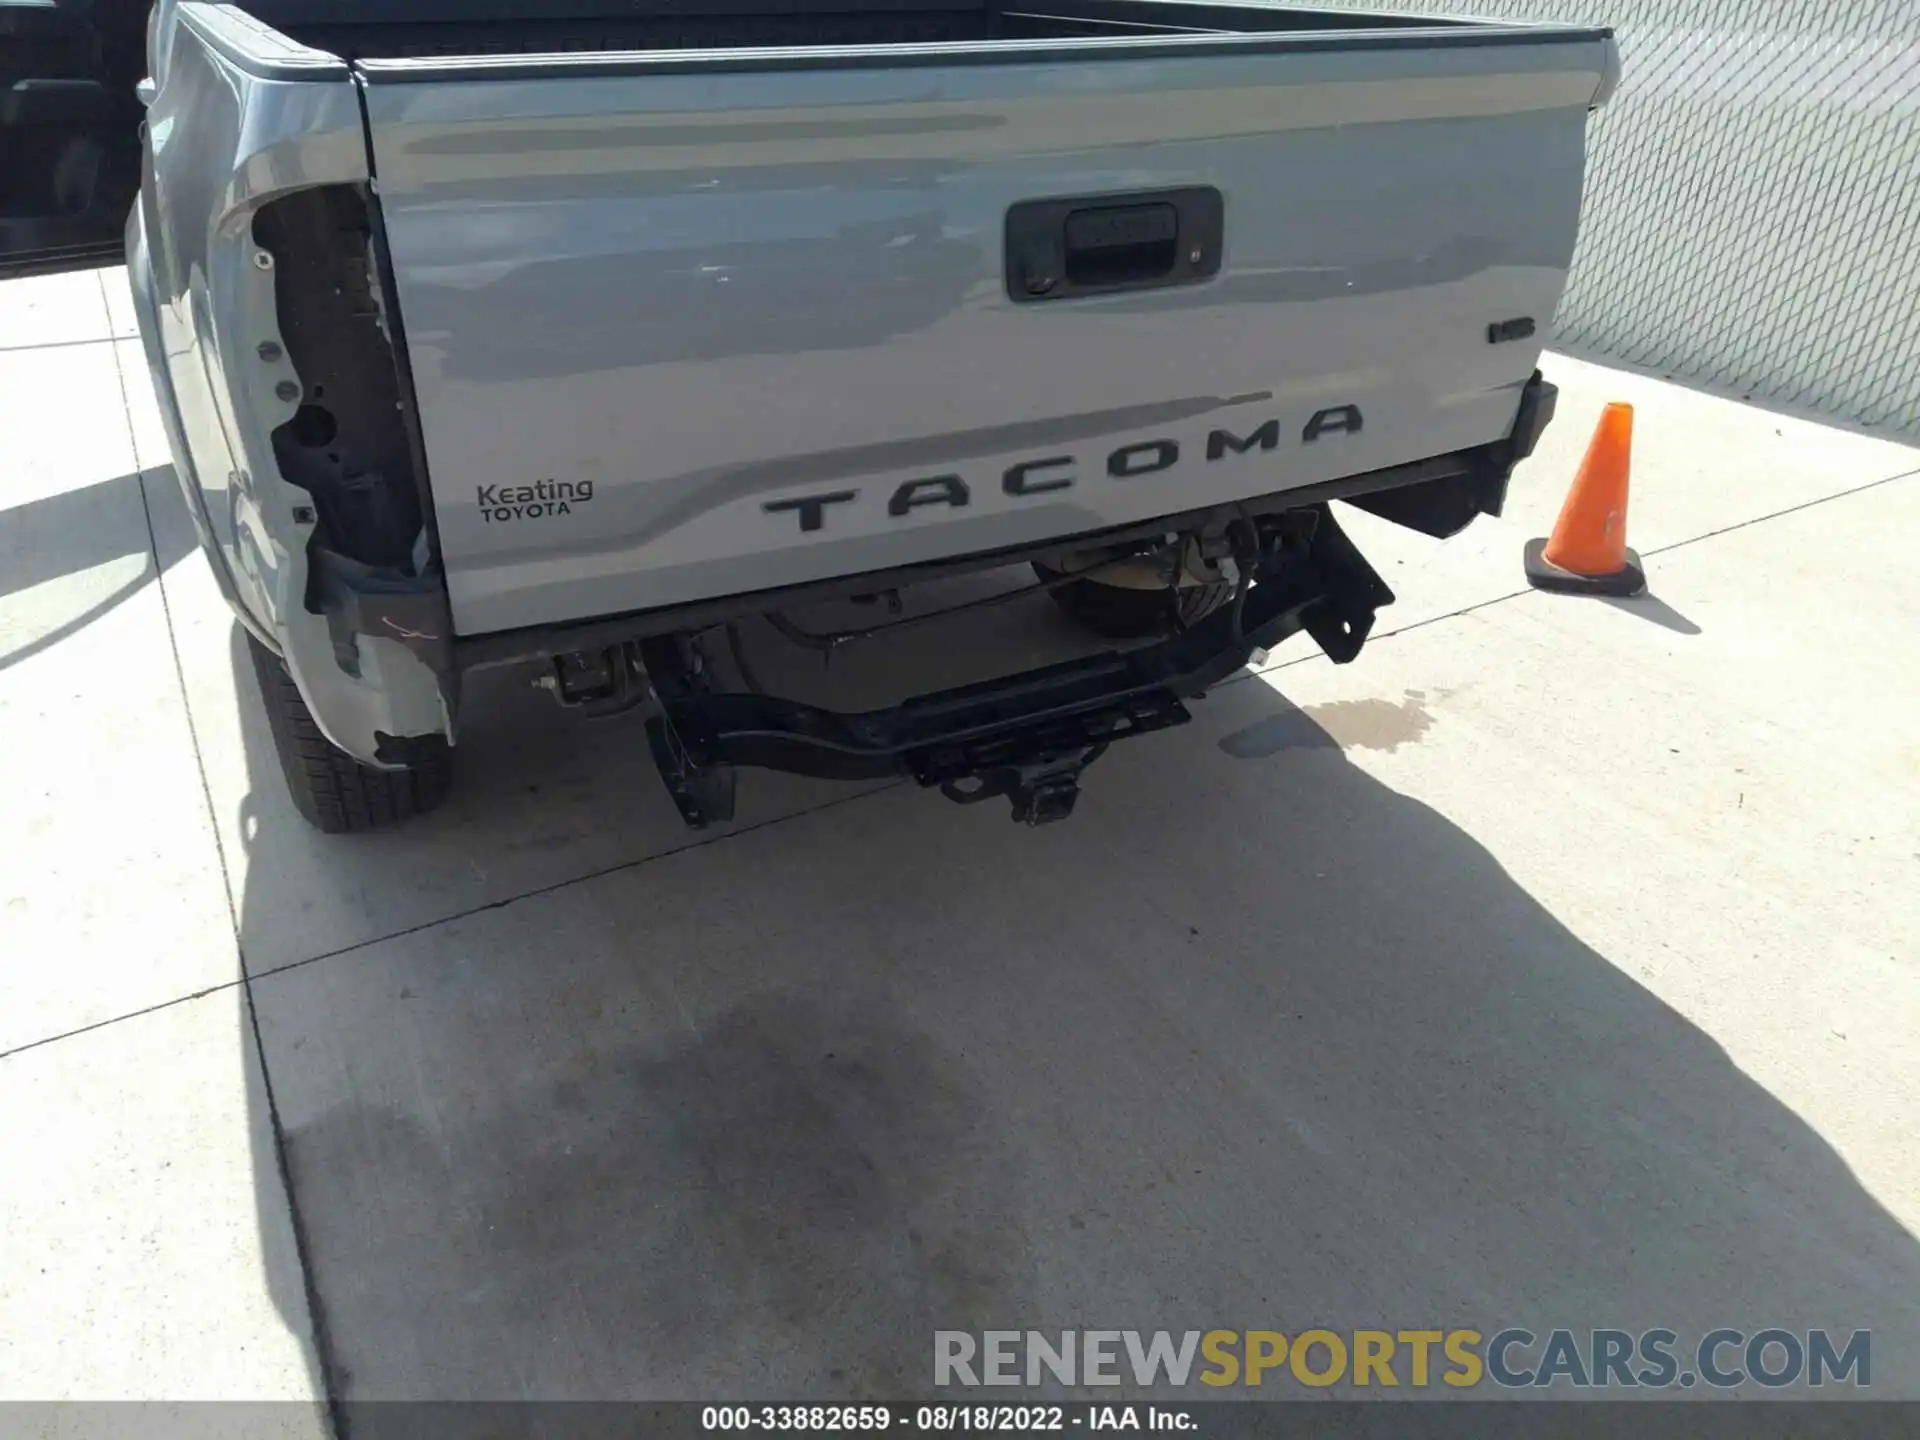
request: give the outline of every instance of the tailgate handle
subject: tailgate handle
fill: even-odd
[[[1224,205],[1219,191],[1209,186],[1144,194],[1027,201],[1010,207],[1006,228],[1006,283],[1010,298],[1021,304],[1084,295],[1156,288],[1205,280],[1217,273],[1221,262]]]
[[[1179,235],[1178,212],[1168,203],[1119,207],[1103,207],[1070,212],[1064,226],[1064,270],[1071,285],[1120,285],[1165,277],[1175,265]]]

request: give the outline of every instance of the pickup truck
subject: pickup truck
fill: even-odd
[[[524,663],[562,703],[596,715],[631,709],[688,824],[729,819],[738,766],[838,777],[906,776],[962,802],[1003,796],[1027,824],[1069,814],[1085,768],[1114,741],[1183,723],[1189,702],[1299,631],[1338,663],[1354,659],[1391,594],[1337,525],[1335,499],[1440,538],[1501,507],[1509,475],[1551,417],[1554,393],[1535,368],[1576,244],[1588,117],[1618,81],[1609,30],[1382,15],[1222,0],[0,0],[0,271],[20,275],[125,261],[176,470],[214,576],[249,637],[263,701],[296,808],[324,831],[367,830],[431,808],[447,793],[466,674]],[[825,651],[921,620],[898,597],[958,576],[1013,567],[1045,593],[1088,631],[1087,654],[854,712],[769,692],[737,643],[744,623]],[[793,618],[807,605],[866,600],[862,625],[828,632]]]

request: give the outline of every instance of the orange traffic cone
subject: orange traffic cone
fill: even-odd
[[[1626,546],[1626,533],[1633,411],[1628,403],[1607,404],[1549,539],[1528,541],[1524,553],[1525,574],[1535,588],[1559,592],[1631,597],[1646,591],[1645,575],[1638,555]]]

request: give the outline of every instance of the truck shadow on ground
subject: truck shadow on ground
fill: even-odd
[[[934,1329],[1556,1327],[1873,1327],[1882,1394],[1910,1377],[1920,1249],[1817,1133],[1738,1068],[1712,1039],[1572,934],[1449,819],[1371,779],[1342,746],[1420,744],[1424,714],[1414,702],[1314,716],[1251,677],[1210,696],[1186,729],[1122,745],[1096,768],[1074,820],[1032,833],[1009,826],[998,806],[960,810],[906,787],[835,800],[793,818],[264,975],[250,987],[311,1281],[326,1382],[335,1398],[906,1398],[930,1389]],[[274,886],[340,898],[368,884],[350,839],[307,848],[307,878],[259,870],[241,906],[249,962],[287,911]],[[291,816],[261,724],[245,732],[255,853]],[[390,885],[442,860],[449,837],[431,826],[380,841]],[[306,1331],[309,1278],[283,1264],[272,1284],[290,1326]],[[261,1205],[281,1205],[279,1157],[259,1154]],[[530,812],[541,803],[518,785],[487,802]]]
[[[0,635],[0,669],[8,668],[54,646],[127,601],[192,551],[192,531],[186,523],[149,530],[143,492],[170,504],[178,485],[168,465],[50,494],[0,511],[0,601],[38,587],[49,587],[31,620]],[[55,584],[73,577],[82,577],[55,592]]]

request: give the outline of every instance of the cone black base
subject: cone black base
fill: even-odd
[[[1638,596],[1646,591],[1646,580],[1640,557],[1632,549],[1627,549],[1625,565],[1620,571],[1610,574],[1590,576],[1566,570],[1545,559],[1546,538],[1527,541],[1524,551],[1524,566],[1526,577],[1533,588],[1560,593],[1624,597]]]

